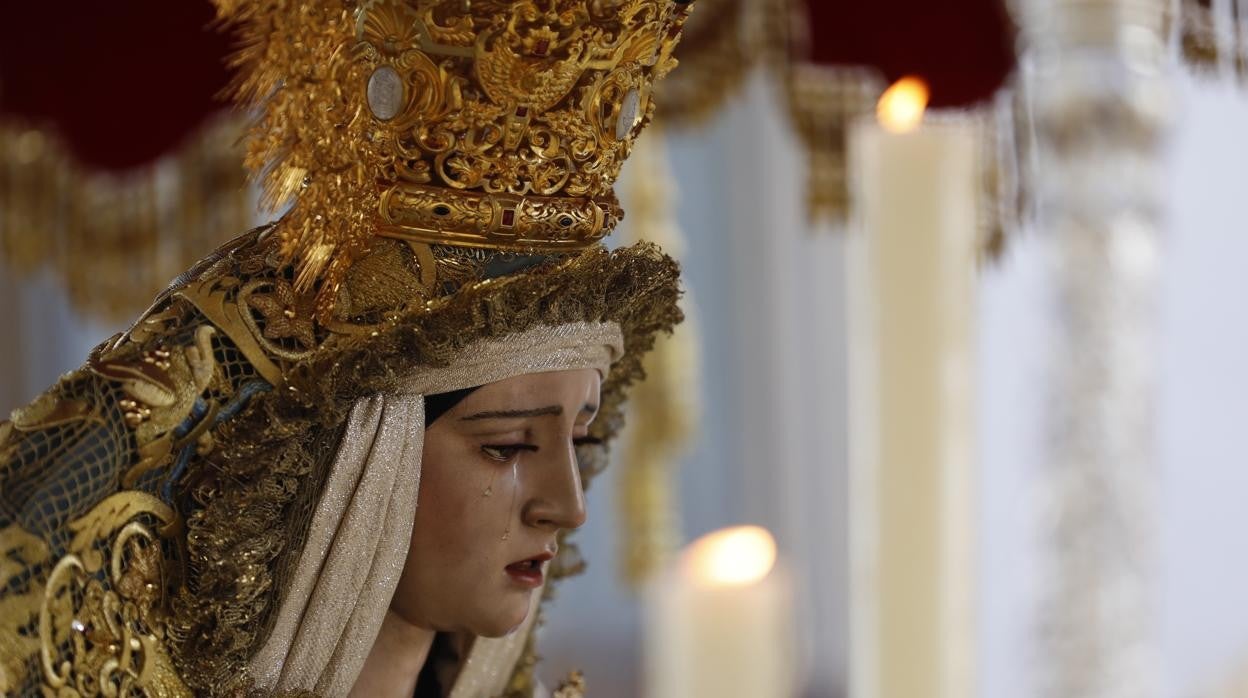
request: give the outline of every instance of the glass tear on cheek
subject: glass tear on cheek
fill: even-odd
[[[490,482],[482,493],[481,497],[486,498],[490,497],[493,493],[493,483],[496,477],[497,473],[496,472],[491,474],[491,478]]]
[[[504,541],[508,540],[511,528],[511,522],[514,517],[515,510],[518,493],[518,461],[513,461],[512,468],[512,502],[507,514],[507,523],[501,538]]]

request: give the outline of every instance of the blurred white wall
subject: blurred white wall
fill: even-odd
[[[1162,602],[1161,623],[1169,689],[1174,696],[1205,695],[1234,674],[1248,669],[1248,429],[1248,96],[1227,86],[1187,82],[1179,90],[1186,107],[1172,152],[1174,194],[1163,310],[1161,425]]]
[[[49,387],[61,374],[79,367],[95,345],[122,329],[82,316],[70,307],[66,293],[51,273],[42,271],[22,277],[0,263],[0,415],[7,420],[9,410],[25,404]]]

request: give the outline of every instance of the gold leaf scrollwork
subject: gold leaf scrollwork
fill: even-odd
[[[137,358],[103,360],[93,356],[89,368],[97,375],[120,382],[127,397],[121,401],[127,424],[135,428],[140,443],[147,443],[177,426],[190,414],[196,399],[212,382],[217,372],[211,344],[216,329],[205,324],[197,329],[192,346],[173,349],[161,345],[145,351]]]
[[[189,284],[176,293],[189,302],[205,316],[224,334],[229,337],[262,378],[271,384],[277,384],[282,378],[282,370],[271,358],[259,341],[260,333],[256,330],[255,323],[245,302],[238,302],[239,279],[229,275],[217,277],[211,276]]]
[[[181,347],[155,346],[137,355],[106,359],[96,355],[88,361],[91,372],[104,378],[120,383],[124,396],[117,402],[123,410],[126,423],[134,432],[140,458],[123,476],[122,486],[131,487],[145,474],[166,464],[174,446],[174,431],[190,417],[205,391],[217,381],[218,369],[212,344],[217,329],[207,324],[196,327],[191,345]],[[200,419],[204,427],[211,422]]]
[[[378,179],[360,178],[363,183],[382,182],[381,218],[387,226],[411,227],[412,238],[431,244],[474,244],[510,251],[578,251],[602,238],[619,218],[610,190],[634,137],[653,109],[649,84],[664,70],[684,17],[684,9],[649,0],[590,5],[566,0],[524,0],[497,7],[439,0],[416,8],[400,0],[372,0],[361,5],[355,20],[355,60],[365,76],[380,77],[377,102],[373,103],[372,77],[357,86],[362,93],[343,94],[374,111],[368,140],[381,168]],[[481,195],[574,199],[582,214],[556,217],[553,222],[523,218],[527,205],[483,218],[483,214],[499,205],[477,206]],[[320,267],[323,255],[339,254],[321,240],[325,227],[314,220],[292,223],[283,234],[308,240],[308,267]],[[415,196],[393,194],[414,184],[441,191],[437,217],[431,217]],[[407,203],[417,203],[417,209],[399,212]],[[589,205],[605,213],[587,215]],[[300,196],[315,198],[312,186]]]
[[[71,423],[93,417],[92,406],[84,400],[66,397],[54,388],[42,394],[26,407],[13,410],[10,428],[20,431],[33,431]]]
[[[13,523],[0,530],[0,589],[6,590],[0,597],[0,695],[16,690],[26,679],[27,659],[39,651],[39,638],[25,630],[32,618],[36,618],[44,595],[44,586],[36,576],[26,577],[28,571],[48,562],[49,550],[44,540]]]
[[[387,2],[383,0],[370,2],[361,7],[356,31],[362,40],[356,46],[356,57],[374,71],[385,64],[394,68],[403,79],[403,104],[395,118],[388,120],[386,126],[395,131],[410,129],[413,125],[439,117],[446,112],[449,75],[441,69],[424,53],[413,48],[419,44],[416,11],[406,3]]]
[[[496,33],[486,32],[479,37],[476,61],[476,74],[482,88],[494,103],[505,105],[527,105],[539,112],[544,112],[553,107],[570,92],[586,69],[585,51],[582,45],[575,43],[568,47],[566,56],[557,61],[538,59],[517,53],[513,47],[536,43],[533,39],[519,33],[514,19]],[[529,29],[526,34],[533,31],[542,32],[544,28]]]
[[[54,695],[86,698],[137,695],[153,698],[181,698],[193,695],[176,673],[164,644],[163,596],[168,585],[164,544],[173,545],[181,529],[181,520],[169,506],[153,496],[137,491],[123,491],[109,497],[69,525],[74,534],[66,555],[57,562],[48,577],[39,612],[39,654],[45,688]]]

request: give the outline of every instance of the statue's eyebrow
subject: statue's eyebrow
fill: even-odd
[[[461,421],[469,421],[489,419],[510,419],[554,415],[561,415],[563,411],[562,405],[551,405],[543,407],[525,410],[507,410],[485,411],[462,417]]]

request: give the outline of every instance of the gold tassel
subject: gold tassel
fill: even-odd
[[[1000,259],[1005,252],[1011,232],[1016,231],[1030,214],[1032,204],[1029,198],[1031,175],[1029,168],[1033,150],[1030,141],[1032,126],[1022,81],[1016,78],[998,92],[994,100],[973,113],[981,122],[981,142],[979,158],[983,186],[979,208],[981,224],[980,264],[990,264]]]
[[[812,225],[822,219],[841,224],[846,220],[849,208],[849,192],[846,157],[848,130],[854,118],[871,113],[883,89],[882,82],[875,73],[864,69],[826,66],[806,63],[797,63],[789,66],[786,81],[791,118],[808,151],[807,212]]]
[[[682,304],[687,318],[671,336],[658,336],[654,349],[642,360],[647,379],[631,390],[625,452],[617,490],[621,524],[621,568],[625,581],[635,590],[667,561],[680,542],[677,507],[677,488],[673,472],[677,461],[694,434],[699,420],[698,342],[694,315],[687,295]],[[631,184],[628,194],[629,223],[626,232],[629,242],[653,241],[674,256],[679,256],[684,243],[670,203],[676,188],[669,169],[663,132],[656,126],[637,140],[631,159]]]
[[[728,101],[739,94],[749,71],[768,57],[766,12],[768,8],[755,0],[700,0],[696,11],[691,14],[683,29],[681,42],[676,51],[680,67],[656,86],[657,98],[664,125],[672,129],[703,126]]]
[[[24,124],[0,123],[0,253],[8,266],[22,275],[47,267],[60,278],[75,309],[114,322],[125,321],[143,310],[166,284],[221,243],[251,227],[256,213],[249,197],[240,140],[244,127],[241,117],[231,114],[207,125],[176,153],[161,161],[130,172],[115,174],[91,171],[78,164],[52,133]]]
[[[1248,85],[1248,0],[1231,0],[1232,25],[1234,46],[1232,59],[1235,73],[1241,86]]]
[[[1187,64],[1191,66],[1199,72],[1217,73],[1222,49],[1218,40],[1213,0],[1181,0],[1178,26],[1180,34],[1179,39],[1182,55]]]

